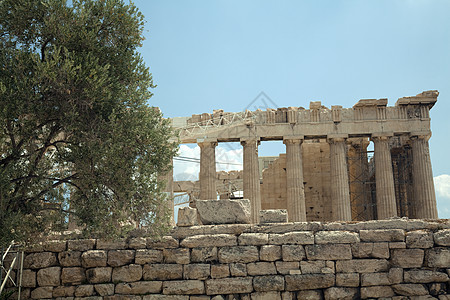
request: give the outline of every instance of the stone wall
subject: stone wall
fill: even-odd
[[[321,223],[317,222],[256,225],[245,225],[241,224],[179,227],[159,241],[143,237],[135,237],[113,242],[92,239],[82,240],[64,240],[48,242],[27,251],[24,261],[23,284],[23,295],[36,299],[54,298],[65,299],[181,299],[185,300],[216,299],[359,299],[376,298],[409,299],[450,299],[449,281],[450,263],[450,220],[431,221],[400,219],[351,223]],[[413,298],[427,295],[431,297]]]

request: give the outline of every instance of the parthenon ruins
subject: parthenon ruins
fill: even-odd
[[[181,143],[197,143],[201,149],[198,200],[217,199],[221,180],[241,180],[244,199],[250,199],[252,210],[252,222],[257,223],[260,209],[287,209],[289,221],[339,221],[384,219],[397,216],[401,217],[438,219],[428,141],[431,135],[429,111],[437,101],[438,91],[425,91],[415,96],[399,98],[394,107],[387,106],[387,99],[361,99],[350,109],[338,105],[327,108],[318,101],[310,103],[309,109],[293,107],[232,113],[216,110],[211,114],[207,113],[172,119],[173,126],[178,129]],[[225,174],[216,172],[215,149],[218,143],[239,142],[243,147],[243,171],[228,178]],[[285,145],[287,154],[282,154],[260,173],[258,146],[262,141],[281,140]],[[180,191],[183,182],[174,182],[175,191]],[[373,151],[366,150],[373,141]]]

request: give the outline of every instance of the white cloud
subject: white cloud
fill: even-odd
[[[438,212],[439,218],[450,218],[450,175],[446,174],[444,174],[434,177],[434,181],[436,193],[437,201]]]

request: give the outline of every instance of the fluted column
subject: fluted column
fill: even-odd
[[[394,183],[391,156],[389,145],[389,136],[383,136],[371,136],[374,143],[375,174],[376,184],[377,215],[377,219],[386,219],[392,217],[397,216],[397,211],[396,204]]]
[[[258,150],[259,140],[255,138],[253,139],[241,139],[241,144],[243,147],[243,185],[244,199],[249,199],[251,204],[251,213],[252,223],[259,223],[259,212],[261,209],[260,180],[259,171],[258,154]]]
[[[328,142],[330,146],[331,182],[331,190],[333,213],[334,220],[339,221],[351,221],[351,209],[350,200],[349,181],[346,154],[346,149],[345,138],[341,137],[336,137],[334,138],[328,138]]]
[[[299,138],[284,138],[283,142],[286,146],[286,155],[287,197],[287,208],[289,221],[298,222],[302,222],[306,221],[306,210],[303,177],[303,168],[301,146],[303,141],[303,137]]]
[[[171,163],[170,169],[166,175],[165,178],[166,183],[165,190],[167,194],[166,204],[169,211],[170,216],[170,225],[175,225],[174,218],[174,202],[173,181],[173,163]]]
[[[215,148],[217,145],[217,141],[202,141],[197,143],[201,149],[200,154],[200,172],[199,176],[200,186],[200,195],[199,199],[204,200],[208,200],[217,199],[216,184],[216,171]]]
[[[438,217],[435,192],[430,155],[429,153],[428,136],[412,136],[411,138],[413,162],[413,172],[414,198],[416,218],[438,219]]]

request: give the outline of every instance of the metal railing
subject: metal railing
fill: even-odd
[[[1,284],[0,289],[0,298],[5,288],[7,283],[11,282],[12,286],[17,288],[17,299],[20,299],[21,295],[21,291],[23,268],[24,252],[20,250],[20,245],[12,241],[8,248],[4,252],[1,248],[2,252],[0,258],[0,280]],[[16,268],[16,272],[12,271]],[[3,274],[6,276],[3,279]]]

